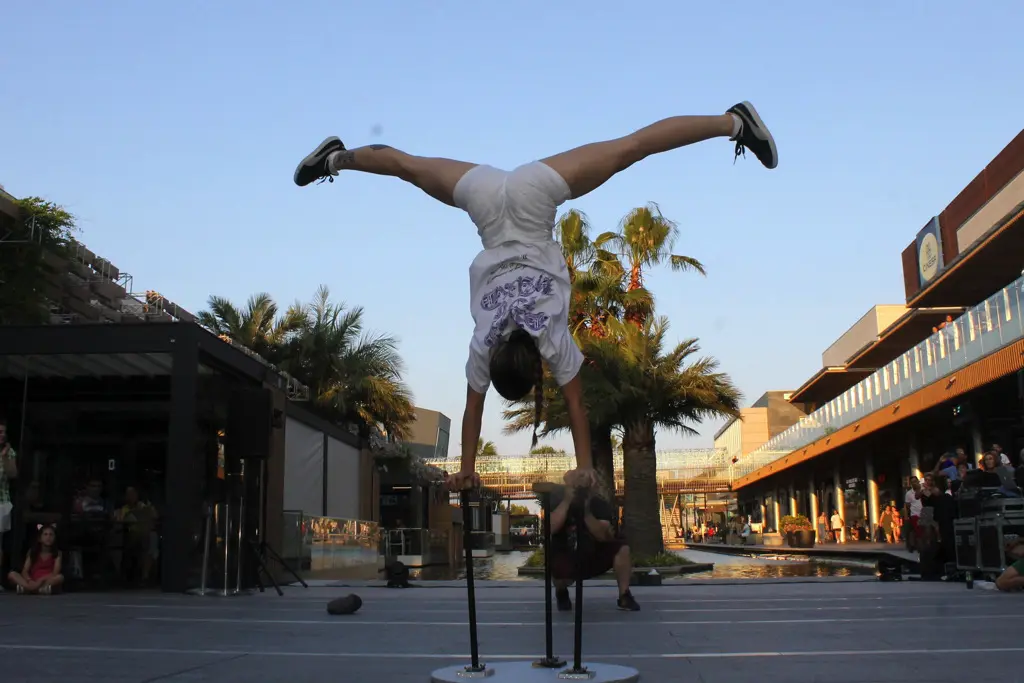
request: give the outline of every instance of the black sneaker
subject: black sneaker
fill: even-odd
[[[736,141],[735,153],[736,157],[744,155],[746,149],[752,151],[761,163],[768,169],[775,169],[778,164],[778,157],[776,145],[773,137],[750,102],[742,102],[729,109],[727,113],[735,114],[742,120],[742,127],[738,136],[732,139]]]
[[[555,595],[558,611],[565,612],[573,611],[573,604],[570,598],[568,589],[556,589]]]
[[[622,611],[628,611],[637,612],[641,609],[629,590],[627,592],[619,597],[617,603],[618,609]]]
[[[316,181],[325,179],[333,182],[333,174],[328,167],[327,161],[330,154],[337,151],[344,151],[345,147],[339,138],[331,136],[326,139],[311,153],[303,159],[296,169],[294,175],[294,181],[296,185],[303,187]]]

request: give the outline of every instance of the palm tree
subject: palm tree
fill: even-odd
[[[594,240],[589,240],[589,225],[584,214],[569,210],[559,219],[557,231],[573,286],[569,322],[571,331],[587,359],[581,371],[590,426],[593,462],[598,475],[600,494],[610,500],[615,499],[614,454],[621,445],[626,473],[626,516],[630,521],[630,542],[638,554],[654,554],[663,549],[657,507],[655,427],[664,427],[693,433],[693,426],[708,416],[731,415],[738,409],[739,396],[727,376],[716,372],[716,360],[702,359],[686,366],[685,361],[699,350],[694,339],[682,343],[666,355],[663,351],[667,322],[654,319],[654,299],[643,283],[645,268],[667,262],[675,270],[705,272],[703,265],[693,258],[670,253],[678,232],[677,226],[663,216],[655,203],[628,212],[617,233],[604,233]],[[561,393],[549,375],[545,372],[541,437],[569,429],[568,416]],[[534,415],[533,395],[508,405],[502,416],[508,421],[505,432],[512,433],[532,428]]]
[[[627,308],[641,313],[651,308],[653,298],[642,286],[629,291],[624,287],[625,270],[619,257],[605,247],[619,243],[619,234],[611,232],[602,233],[596,240],[590,240],[590,225],[585,214],[574,209],[566,212],[557,220],[555,233],[564,255],[572,289],[569,320],[570,329],[575,336],[586,333],[601,337],[608,334],[608,325],[613,321],[621,319]]]
[[[626,534],[635,553],[646,556],[663,551],[657,489],[656,427],[677,430],[689,435],[697,434],[694,427],[706,419],[739,416],[741,394],[727,375],[718,371],[718,361],[710,357],[694,357],[700,350],[696,339],[685,340],[666,351],[667,318],[644,321],[643,327],[625,326],[623,336],[612,344],[617,351],[619,377],[621,390],[617,407],[620,412],[623,430],[623,451],[626,496],[624,514]]]
[[[644,269],[667,262],[672,270],[685,272],[693,271],[706,276],[705,267],[696,258],[670,253],[680,233],[677,224],[664,216],[657,204],[652,202],[645,206],[633,209],[621,221],[618,232],[609,242],[618,246],[628,271],[627,292],[638,290],[644,287]],[[651,310],[649,306],[645,309],[640,307],[627,307],[626,319],[638,326],[650,316]]]
[[[279,366],[309,387],[316,407],[328,418],[341,424],[354,425],[364,439],[376,430],[395,440],[406,438],[409,426],[415,419],[411,392],[402,379],[403,363],[398,351],[397,340],[390,336],[365,334],[363,330],[363,308],[346,309],[346,306],[331,302],[328,288],[321,285],[310,304],[293,304],[279,317],[277,305],[267,293],[252,295],[242,310],[225,298],[211,295],[208,302],[209,309],[197,315],[198,322],[216,334],[241,344]]]
[[[208,309],[197,314],[197,322],[218,336],[229,339],[274,362],[280,361],[280,349],[291,334],[299,330],[305,320],[305,312],[300,305],[294,304],[279,316],[278,307],[269,294],[260,293],[250,296],[244,309],[239,309],[228,299],[218,296],[209,296]]]
[[[476,452],[478,458],[488,456],[493,457],[498,455],[497,447],[493,441],[485,441],[481,437],[478,441]]]
[[[408,428],[415,418],[411,392],[402,379],[403,363],[397,348],[397,340],[391,336],[365,334],[363,330],[363,308],[357,307],[349,310],[342,304],[331,302],[329,288],[321,286],[305,310],[305,318],[296,334],[289,339],[281,366],[308,386],[317,403],[344,421],[357,426],[361,436],[367,437],[372,429],[378,428],[390,438],[400,440],[408,436]]]

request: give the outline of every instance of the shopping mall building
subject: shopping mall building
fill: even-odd
[[[1024,294],[1024,131],[1020,132],[938,215],[928,219],[901,255],[906,304],[874,306],[823,353],[821,369],[785,398],[807,414],[782,430],[759,427],[767,440],[754,448],[749,438],[730,436],[735,443],[734,488],[738,490],[740,508],[774,530],[781,516],[798,512],[812,517],[838,509],[849,527],[862,519],[866,529],[876,529],[880,511],[890,501],[901,501],[910,476],[931,470],[939,456],[961,446],[975,459],[997,443],[1017,466],[1024,443],[1024,333],[1021,317]]]

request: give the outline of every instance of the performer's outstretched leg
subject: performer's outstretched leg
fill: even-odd
[[[726,114],[718,116],[678,116],[659,121],[622,138],[585,145],[542,160],[546,164],[560,174],[570,187],[572,198],[578,198],[598,188],[616,174],[648,156],[717,137],[728,137],[736,142],[736,154],[741,154],[744,149],[750,149],[768,169],[777,167],[778,159],[774,140],[752,105],[745,102],[732,107]]]
[[[375,144],[347,151],[338,137],[329,137],[299,164],[294,175],[296,185],[304,186],[321,179],[332,180],[339,171],[347,169],[400,178],[418,187],[432,197],[454,207],[453,193],[455,186],[465,173],[478,165],[450,159],[413,156],[388,146]]]

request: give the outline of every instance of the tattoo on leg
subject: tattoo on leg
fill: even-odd
[[[390,145],[380,144],[372,144],[368,147],[374,151],[378,151],[386,149],[391,149]]]
[[[355,157],[354,152],[350,150],[342,150],[333,154],[333,163],[336,168],[339,168],[345,166],[350,166],[354,163]]]

